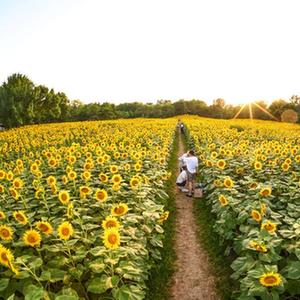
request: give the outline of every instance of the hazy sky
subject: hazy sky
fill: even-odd
[[[241,103],[254,100],[264,99],[270,101],[281,97],[287,99],[293,94],[300,94],[300,62],[299,17],[300,1],[296,0],[194,0],[119,0],[0,0],[0,82],[6,80],[7,76],[15,72],[24,73],[37,84],[43,84],[58,91],[64,91],[70,99],[79,99],[86,103],[94,101],[108,101],[116,103],[127,101],[154,102],[158,99],[169,99],[173,100],[197,98],[209,102],[218,97],[223,97],[227,103]]]

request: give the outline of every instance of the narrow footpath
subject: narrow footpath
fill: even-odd
[[[208,257],[201,247],[197,237],[197,227],[193,212],[193,201],[202,201],[202,199],[195,199],[187,197],[184,193],[177,191],[176,194],[176,204],[177,214],[176,229],[175,248],[177,256],[177,260],[175,263],[175,272],[173,276],[171,290],[171,299],[186,300],[220,300],[215,291],[215,280],[210,268]],[[178,157],[182,155],[185,151],[183,143],[181,139],[181,135],[179,135],[179,148]]]

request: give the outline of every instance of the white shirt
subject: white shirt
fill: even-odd
[[[177,181],[175,182],[180,184],[187,180],[187,174],[185,170],[183,170],[178,176],[176,180]]]
[[[196,173],[196,170],[198,166],[198,158],[195,156],[192,156],[184,158],[184,162],[187,167],[188,171],[191,173]]]

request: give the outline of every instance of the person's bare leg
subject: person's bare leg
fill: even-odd
[[[189,181],[188,184],[188,191],[189,189],[188,195],[192,195],[192,188],[193,186],[192,181]]]
[[[195,181],[193,178],[192,183],[191,192],[194,193],[195,187]]]

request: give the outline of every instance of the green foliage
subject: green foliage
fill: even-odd
[[[14,74],[9,76],[6,82],[4,82],[0,88],[0,120],[7,128],[16,127],[22,125],[66,120],[68,116],[69,106],[69,101],[64,93],[56,93],[52,90],[49,91],[47,87],[43,86],[35,86],[33,82],[24,75],[18,74]]]
[[[177,156],[178,150],[178,132],[177,132],[174,140],[169,162],[168,168],[172,173],[170,178],[166,185],[166,191],[168,195],[167,202],[165,205],[170,213],[169,217],[164,225],[164,229],[165,235],[163,243],[164,243],[164,247],[161,251],[161,261],[156,263],[152,270],[147,284],[148,290],[146,295],[146,299],[150,300],[154,299],[159,300],[168,299],[170,298],[169,291],[169,287],[170,279],[174,271],[174,264],[176,257],[174,246],[175,228],[176,213],[175,200],[174,184],[176,180],[176,173],[173,171],[177,169],[178,160]]]

